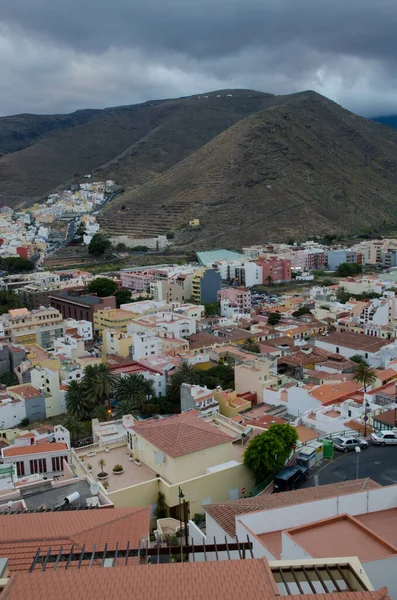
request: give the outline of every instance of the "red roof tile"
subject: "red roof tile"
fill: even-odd
[[[151,419],[144,422],[135,423],[130,429],[147,440],[154,446],[169,456],[175,457],[184,455],[228,442],[231,443],[231,437],[223,432],[216,430],[213,426],[194,415],[189,413],[158,420]]]
[[[126,547],[129,541],[132,547],[137,547],[139,542],[148,535],[150,526],[150,508],[145,508],[111,509],[100,509],[89,511],[65,511],[54,513],[42,513],[7,515],[0,515],[0,555],[8,558],[10,571],[25,570],[29,568],[39,546],[42,552],[46,552],[50,546],[56,552],[62,544],[64,552],[69,551],[73,543],[79,547],[85,544],[88,551],[95,544],[98,550],[103,549],[106,543],[109,549],[115,549],[117,541],[121,547]]]
[[[266,558],[247,560],[200,562],[134,566],[129,567],[117,566],[113,568],[85,568],[77,569],[36,571],[30,574],[25,573],[15,574],[10,580],[3,593],[7,600],[33,600],[56,596],[57,600],[74,600],[104,598],[126,600],[138,597],[142,600],[151,600],[160,596],[162,600],[197,600],[217,598],[221,600],[240,600],[245,597],[255,600],[275,600],[280,596]],[[289,596],[293,600],[384,600],[387,595],[387,588],[382,588],[378,591],[297,595]]]
[[[235,536],[236,517],[240,515],[262,510],[266,510],[310,502],[318,500],[356,493],[366,490],[382,487],[374,481],[368,478],[354,481],[344,481],[339,483],[300,489],[292,491],[275,494],[264,494],[252,498],[248,498],[216,504],[209,504],[204,507],[205,511],[231,536]]]
[[[68,451],[68,446],[64,443],[58,442],[53,443],[38,443],[33,445],[27,446],[18,446],[14,445],[4,449],[3,456],[5,457],[18,456],[30,454],[34,454],[56,452],[65,450]]]

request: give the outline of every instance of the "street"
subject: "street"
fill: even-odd
[[[369,477],[383,486],[397,483],[397,446],[388,446],[382,447],[374,446],[370,444],[367,450],[360,452],[358,460],[358,478],[362,478]],[[311,487],[315,485],[321,485],[333,483],[337,483],[341,481],[356,479],[357,473],[357,452],[342,453],[335,452],[333,459],[325,459],[317,466],[310,469],[309,480],[299,487]]]

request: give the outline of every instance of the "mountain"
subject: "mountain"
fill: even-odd
[[[146,182],[151,177],[168,169],[233,124],[273,102],[277,103],[277,96],[246,90],[239,91],[238,98],[232,89],[213,93],[201,98],[196,96],[171,100],[147,102],[143,104],[97,110],[79,111],[70,115],[40,116],[34,115],[20,115],[0,118],[0,196],[7,197],[12,204],[12,196],[39,196],[97,169],[97,177],[109,177],[128,187]]]
[[[390,127],[395,128],[397,129],[397,115],[386,115],[388,116],[383,116],[373,117],[372,120],[373,121],[386,125]]]
[[[278,96],[276,102],[238,122],[162,174],[120,196],[101,218],[102,225],[112,234],[148,235],[173,229],[183,229],[176,242],[197,248],[220,245],[237,248],[246,243],[258,243],[264,240],[284,240],[328,233],[354,232],[365,227],[389,223],[397,218],[397,131],[357,116],[315,92],[303,92],[287,96]],[[201,229],[195,232],[186,227],[189,219],[200,218]]]

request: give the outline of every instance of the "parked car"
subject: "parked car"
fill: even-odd
[[[357,446],[364,450],[368,448],[368,443],[365,439],[353,436],[345,435],[347,436],[339,436],[333,440],[333,445],[336,450],[343,452],[348,452],[354,450]]]
[[[377,445],[381,445],[381,446],[397,444],[397,430],[384,430],[372,433],[370,437],[372,443]]]
[[[292,490],[296,488],[304,481],[308,479],[308,470],[306,466],[300,465],[296,465],[292,466],[286,467],[278,473],[274,480],[273,493],[288,491]]]

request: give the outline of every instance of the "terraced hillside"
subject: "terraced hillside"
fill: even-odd
[[[177,242],[200,248],[222,244],[237,248],[247,243],[255,243],[266,239],[281,240],[290,237],[298,238],[330,232],[353,232],[358,228],[397,220],[397,131],[357,116],[314,92],[305,92],[287,97],[278,97],[278,103],[237,123],[158,177],[119,196],[116,203],[108,208],[101,220],[103,227],[113,233],[154,234],[170,229],[181,229],[190,218],[200,218],[202,229],[197,232],[184,229]],[[174,217],[171,228],[168,216]]]

